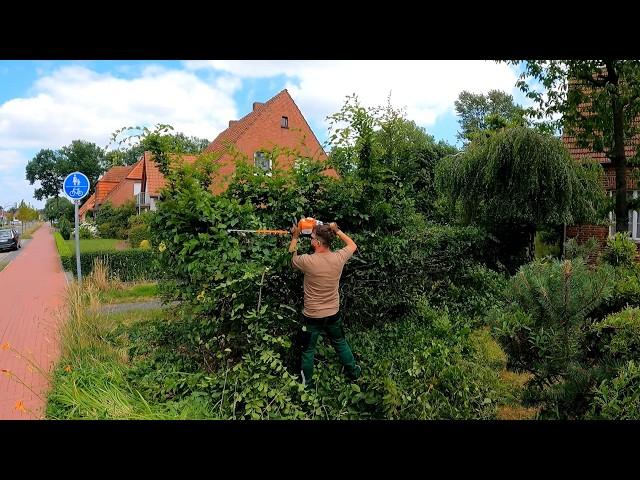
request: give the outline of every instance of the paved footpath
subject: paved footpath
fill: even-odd
[[[28,357],[47,373],[51,371],[59,356],[58,328],[64,317],[64,298],[67,281],[61,266],[51,228],[45,224],[33,234],[33,240],[23,247],[24,251],[0,273],[0,419],[34,419],[43,418],[47,390],[49,386],[48,378],[31,365],[24,357]],[[23,381],[27,386],[21,384],[17,379]]]

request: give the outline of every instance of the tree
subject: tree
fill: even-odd
[[[75,215],[73,203],[64,197],[54,197],[48,199],[45,204],[44,215],[45,220],[52,221],[58,221],[65,217],[69,222],[74,221],[74,215]]]
[[[457,151],[454,147],[443,142],[438,142],[421,127],[407,119],[404,111],[393,107],[389,97],[387,105],[367,108],[360,104],[356,94],[348,97],[340,111],[328,117],[330,124],[330,141],[331,147],[330,163],[345,178],[352,175],[363,184],[361,212],[373,212],[372,208],[379,210],[399,208],[405,201],[415,202],[417,209],[426,214],[431,213],[436,196],[433,179],[434,168],[438,160]]]
[[[57,197],[62,189],[62,183],[67,175],[75,171],[80,171],[88,177],[91,184],[90,194],[94,191],[96,183],[100,175],[105,171],[106,165],[104,151],[93,143],[75,139],[71,144],[58,150],[43,149],[26,165],[26,177],[32,186],[36,181],[40,181],[41,187],[34,190],[34,197],[40,201],[44,198]]]
[[[471,141],[479,135],[502,128],[512,126],[526,126],[525,109],[514,103],[512,96],[499,90],[490,90],[487,95],[471,93],[463,90],[455,102],[455,108],[458,115],[461,131],[457,134],[458,138],[467,142]]]
[[[536,230],[540,225],[555,225],[593,218],[597,215],[598,201],[602,199],[602,192],[598,184],[602,168],[598,164],[592,163],[582,165],[574,162],[560,140],[526,127],[516,127],[497,132],[487,139],[474,141],[461,153],[444,159],[436,166],[436,181],[439,189],[448,199],[452,206],[457,204],[461,207],[463,222],[482,225],[495,235],[502,244],[501,250],[507,266],[512,271],[523,261],[531,261],[534,253],[533,243]]]
[[[167,147],[170,152],[179,152],[185,154],[200,154],[211,142],[207,139],[199,138],[194,136],[188,137],[184,134],[179,132],[175,134],[167,134],[166,136],[169,143]],[[109,167],[120,165],[132,165],[136,163],[145,150],[145,145],[139,143],[129,146],[122,150],[112,150],[106,153],[106,160]],[[122,131],[121,129],[116,135]]]
[[[51,197],[57,197],[61,189],[64,178],[61,168],[61,154],[60,150],[42,149],[36,155],[33,159],[29,161],[26,167],[26,178],[32,186],[38,180],[42,186],[34,190],[34,197],[38,200]]]
[[[70,145],[62,147],[61,152],[61,170],[65,176],[75,171],[79,171],[83,173],[88,177],[91,187],[89,194],[93,192],[98,179],[106,170],[105,155],[104,150],[93,143],[81,140],[74,140]]]
[[[606,155],[610,159],[615,170],[616,180],[615,212],[616,218],[616,231],[628,231],[627,164],[637,163],[639,151],[630,159],[626,157],[625,144],[638,135],[640,107],[640,60],[626,60],[602,59],[598,60],[554,60],[550,61],[528,60],[524,62],[524,70],[517,85],[527,96],[535,101],[536,106],[528,110],[531,116],[541,119],[561,115],[561,117],[547,122],[555,128],[563,128],[565,134],[576,137],[578,146]],[[538,91],[527,84],[527,76],[543,85],[542,91]]]

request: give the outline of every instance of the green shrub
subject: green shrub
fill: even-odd
[[[637,245],[629,238],[629,234],[625,232],[617,232],[614,237],[608,239],[606,247],[603,254],[603,259],[611,265],[616,266],[633,267],[635,258],[637,254]]]
[[[108,238],[127,239],[128,219],[137,212],[133,200],[119,207],[113,207],[109,201],[100,206],[96,213],[95,221],[97,225],[101,237]]]
[[[624,360],[637,358],[640,354],[640,308],[628,308],[617,313],[610,315],[603,320],[595,323],[591,327],[594,333],[598,336],[603,351],[615,358]]]
[[[615,377],[604,381],[595,389],[595,393],[592,403],[591,418],[601,419],[622,420],[636,420],[640,419],[640,366],[636,360],[629,360],[618,372]]]
[[[58,229],[63,239],[68,240],[72,237],[71,236],[73,229],[71,223],[64,217],[60,219]]]
[[[129,227],[127,231],[127,235],[130,245],[134,247],[139,245],[144,240],[148,241],[151,239],[150,224],[153,212],[147,212],[129,217],[128,221]]]
[[[114,278],[124,281],[153,280],[159,278],[159,271],[156,262],[156,253],[151,250],[136,250],[131,250],[100,252],[81,253],[80,257],[82,273],[85,276],[89,275],[93,269],[94,259],[99,258],[103,260],[107,266],[109,271]],[[77,269],[75,256],[61,256],[64,269],[70,271],[77,276]]]
[[[522,267],[509,284],[508,295],[513,303],[509,311],[493,315],[493,322],[497,329],[497,334],[510,356],[522,351],[523,357],[516,357],[512,360],[535,374],[539,381],[565,374],[571,364],[583,358],[588,317],[610,293],[612,273],[610,268],[606,266],[591,271],[582,258],[573,260],[537,261]]]

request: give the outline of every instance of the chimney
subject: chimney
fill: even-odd
[[[256,111],[257,107],[261,107],[265,104],[262,102],[253,102],[253,111]]]
[[[229,123],[229,128],[230,128],[235,124],[239,122],[235,120],[230,120]]]

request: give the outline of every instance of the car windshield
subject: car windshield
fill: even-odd
[[[0,230],[0,239],[3,239],[12,238],[12,232],[9,230]]]

